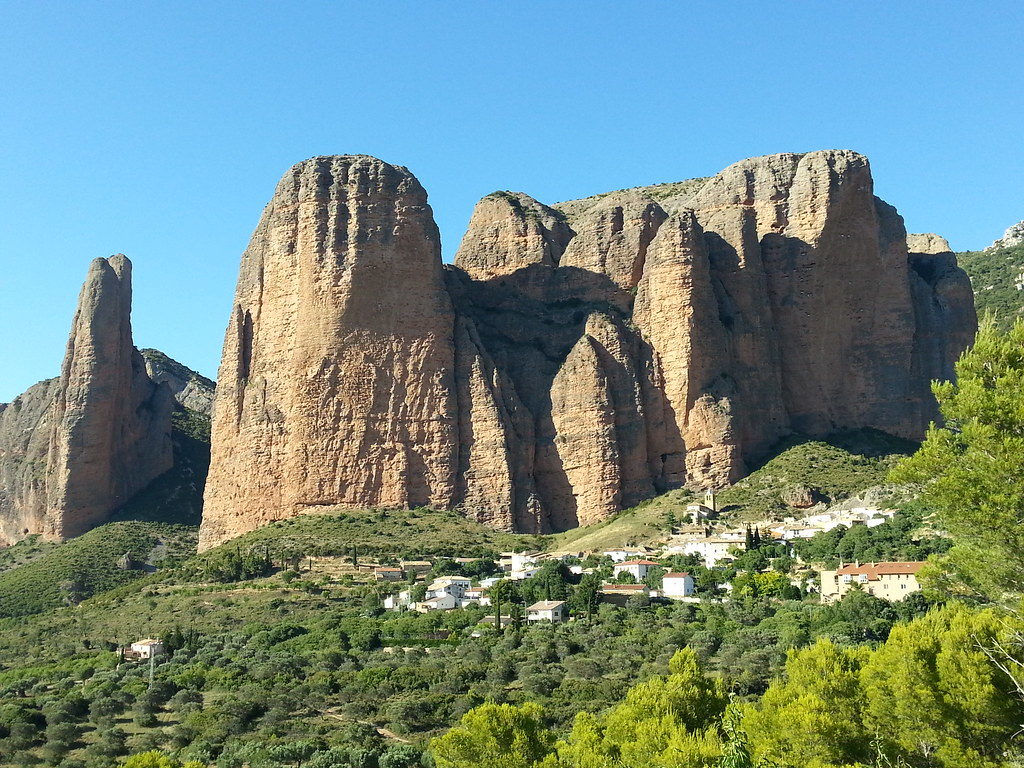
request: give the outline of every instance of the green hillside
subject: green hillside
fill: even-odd
[[[131,582],[151,570],[153,563],[182,558],[195,549],[195,529],[154,523],[119,522],[105,525],[60,545],[40,545],[34,541],[26,546],[38,548],[38,555],[16,567],[0,572],[0,618],[34,614],[64,605],[74,605],[89,597]],[[126,569],[119,563],[127,552],[135,562],[133,567]]]
[[[762,464],[745,478],[718,495],[719,510],[742,520],[774,519],[793,512],[784,499],[788,492],[802,487],[813,491],[816,499],[828,503],[840,501],[868,488],[885,483],[888,472],[898,459],[913,452],[917,448],[914,443],[874,430],[860,430],[840,433],[818,440],[794,436],[783,441]]]
[[[966,252],[957,254],[959,265],[969,274],[974,290],[976,306],[980,317],[989,312],[993,314],[1000,329],[1007,330],[1017,318],[1024,315],[1024,291],[1018,290],[1015,284],[1022,282],[1019,277],[1024,271],[1024,244],[1009,248],[1002,248],[985,251]]]
[[[422,508],[410,510],[353,510],[338,514],[308,514],[270,524],[232,540],[218,549],[260,549],[268,545],[275,552],[293,552],[306,556],[348,556],[354,545],[363,557],[397,558],[470,557],[516,549],[538,549],[544,546],[544,537],[504,533],[467,519],[455,512]]]

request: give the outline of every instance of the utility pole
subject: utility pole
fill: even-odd
[[[150,663],[149,668],[149,680],[148,689],[151,690],[153,686],[154,681],[155,659],[155,655],[151,646],[151,650],[149,659]]]

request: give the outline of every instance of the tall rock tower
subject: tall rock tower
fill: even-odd
[[[317,157],[292,167],[281,180],[244,254],[218,380],[213,427],[211,470],[206,487],[201,549],[270,521],[322,507],[454,505],[459,441],[454,402],[454,316],[442,275],[439,235],[423,187],[406,169],[364,156]]]
[[[36,532],[54,540],[76,536],[105,521],[106,517],[171,466],[170,416],[175,403],[169,389],[150,380],[141,355],[133,345],[131,327],[131,262],[122,254],[93,260],[81,291],[60,378],[40,383],[0,410],[0,536],[10,542]]]

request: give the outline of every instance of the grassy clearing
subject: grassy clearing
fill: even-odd
[[[671,512],[676,520],[681,520],[687,505],[693,502],[694,497],[691,492],[679,489],[661,495],[625,510],[602,522],[574,529],[551,536],[546,543],[548,551],[602,551],[614,547],[657,543],[668,538],[666,522],[667,515]]]

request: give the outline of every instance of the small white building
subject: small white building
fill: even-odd
[[[826,531],[828,528],[817,524],[799,523],[793,523],[772,527],[769,532],[777,539],[784,541],[790,541],[811,538],[819,533]]]
[[[161,640],[149,638],[132,643],[129,648],[130,653],[136,658],[146,660],[161,655],[164,651],[164,645]]]
[[[385,610],[397,610],[404,607],[409,607],[412,602],[411,590],[407,589],[398,593],[398,595],[389,595],[382,600],[382,605]]]
[[[638,583],[646,578],[650,568],[659,566],[660,564],[651,560],[627,560],[618,564],[613,567],[613,574],[616,578],[625,572],[629,572]]]
[[[422,613],[426,613],[434,611],[444,611],[453,610],[459,606],[459,601],[451,594],[444,593],[437,596],[429,598],[412,606],[415,611]]]
[[[619,548],[603,552],[603,555],[610,558],[614,563],[621,563],[627,560],[639,558],[646,554],[646,550],[642,550],[633,548]]]
[[[491,605],[491,600],[487,595],[485,589],[481,587],[471,588],[466,590],[460,602],[460,607],[466,607],[470,605],[488,606]]]
[[[450,595],[457,600],[461,600],[465,595],[466,590],[471,588],[472,583],[469,578],[456,576],[445,576],[434,580],[428,587],[427,592],[427,597],[437,597],[445,594]]]
[[[539,553],[512,553],[510,560],[510,572],[511,578],[516,580],[529,578],[539,570]]]
[[[568,618],[568,609],[565,601],[541,601],[532,605],[527,608],[527,622],[535,622],[564,623]]]
[[[663,578],[661,593],[665,598],[676,598],[689,597],[693,595],[695,591],[694,581],[691,575],[686,572],[671,572],[665,574]]]
[[[540,570],[540,567],[536,566],[526,566],[522,570],[514,571],[509,575],[510,580],[523,580],[531,578],[537,574]]]
[[[731,538],[719,537],[708,537],[689,541],[682,545],[682,553],[689,555],[698,555],[703,560],[705,567],[712,568],[721,561],[734,559],[733,550],[745,550],[745,542]]]

